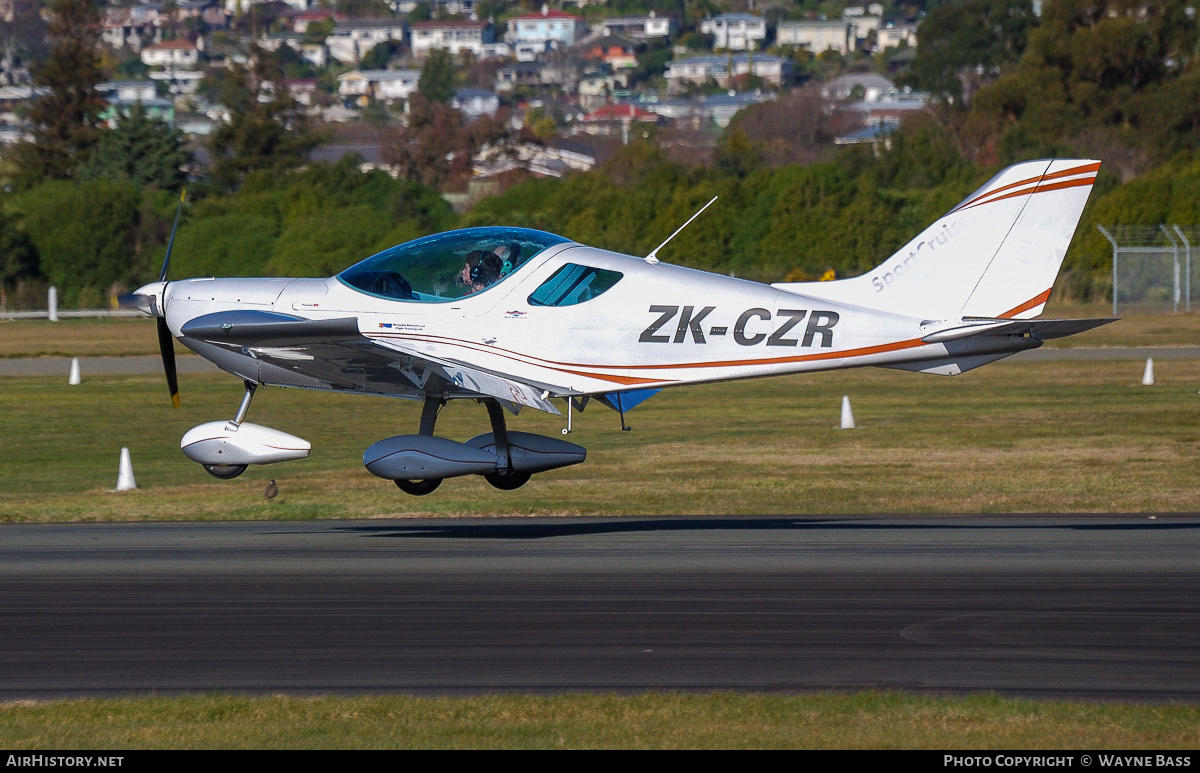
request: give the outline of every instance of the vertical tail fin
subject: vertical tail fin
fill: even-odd
[[[1031,318],[1041,314],[1093,185],[1100,163],[1092,160],[1056,159],[1024,162],[1006,168],[875,269],[859,277],[833,282],[774,285],[779,289],[926,319],[954,319],[965,317]]]

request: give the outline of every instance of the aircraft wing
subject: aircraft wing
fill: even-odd
[[[443,395],[448,398],[494,397],[515,412],[525,405],[560,416],[559,410],[543,396],[543,390],[503,374],[486,372],[467,363],[437,359],[389,342],[385,346],[361,334],[356,317],[314,320],[272,312],[244,310],[212,313],[186,322],[181,329],[184,343],[225,370],[247,379],[268,384],[382,394],[423,400],[429,381],[436,376],[444,382]]]

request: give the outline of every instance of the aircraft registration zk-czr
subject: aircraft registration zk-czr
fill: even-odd
[[[429,236],[386,250],[326,279],[192,279],[167,282],[170,245],[160,279],[133,294],[138,308],[157,317],[161,351],[174,404],[179,405],[172,337],[244,382],[245,393],[233,420],[204,423],[183,435],[182,452],[217,478],[234,478],[248,466],[305,458],[311,444],[293,435],[244,421],[258,385],[330,390],[423,401],[418,432],[384,438],[364,451],[365,468],[412,494],[429,494],[446,478],[477,474],[499,489],[519,488],[532,474],[583,462],[587,450],[566,440],[507,429],[505,413],[531,408],[562,415],[554,400],[564,401],[568,434],[573,414],[595,400],[623,414],[660,389],[690,384],[862,366],[954,375],[1113,320],[1039,320],[1101,164],[1089,160],[1055,159],[1021,163],[1008,167],[873,270],[855,278],[822,282],[763,284],[659,262],[656,250],[644,258],[597,249],[550,233],[510,227],[471,228]],[[462,443],[434,435],[440,408],[454,399],[474,399],[486,406],[491,431]]]

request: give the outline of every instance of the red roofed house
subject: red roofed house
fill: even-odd
[[[610,135],[620,133],[624,142],[628,142],[629,127],[635,123],[658,123],[663,120],[661,116],[638,107],[631,103],[605,105],[584,116],[580,121],[578,131],[594,135]]]
[[[509,20],[509,31],[506,36],[506,41],[515,46],[521,44],[569,46],[586,34],[587,27],[583,18],[557,10],[550,9],[547,5],[543,5],[540,13],[515,17]]]
[[[588,44],[586,58],[603,61],[615,69],[637,67],[637,61],[635,48],[632,42],[615,36],[607,36],[594,41]]]

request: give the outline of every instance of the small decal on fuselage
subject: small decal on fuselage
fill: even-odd
[[[743,346],[753,346],[764,343],[771,347],[808,347],[833,348],[833,329],[840,320],[840,314],[829,310],[778,309],[773,312],[764,308],[752,308],[741,312],[733,328],[733,337],[736,343]],[[642,343],[683,343],[689,340],[698,344],[708,344],[708,337],[721,337],[727,335],[729,326],[711,326],[705,331],[702,323],[717,307],[650,305],[649,312],[658,316],[641,333],[638,340]],[[772,332],[748,332],[748,327],[766,328],[769,324]],[[807,323],[801,332],[800,325],[807,317]],[[671,324],[678,318],[673,330]]]

